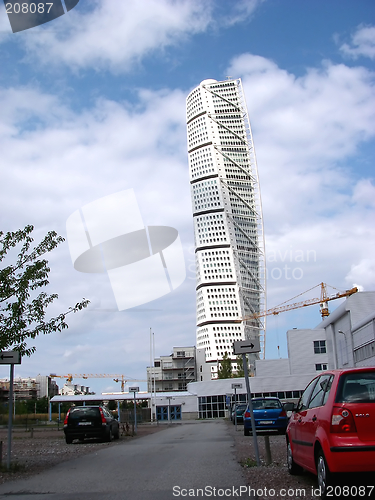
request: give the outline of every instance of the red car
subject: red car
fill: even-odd
[[[290,418],[286,433],[287,449],[287,463],[290,474],[297,474],[305,469],[317,475],[323,497],[327,492],[327,488],[334,483],[333,473],[358,472],[368,472],[375,471],[375,367],[358,368],[335,370],[324,372],[312,380],[303,393]]]

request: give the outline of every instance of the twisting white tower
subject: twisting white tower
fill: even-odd
[[[206,362],[216,363],[227,353],[234,361],[232,342],[259,335],[263,357],[265,337],[264,325],[258,320],[251,320],[241,323],[235,321],[265,309],[265,261],[263,224],[257,165],[247,108],[240,79],[220,81],[210,79],[204,81],[187,96],[187,130],[189,165],[195,236],[197,320],[197,348],[205,348]],[[213,378],[217,370],[213,369]]]

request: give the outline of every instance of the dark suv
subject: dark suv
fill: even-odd
[[[82,441],[86,438],[98,438],[109,442],[113,439],[119,439],[119,424],[118,422],[107,409],[101,406],[82,406],[80,407],[71,407],[67,413],[64,422],[64,430],[66,442],[67,444],[71,444],[75,438]]]

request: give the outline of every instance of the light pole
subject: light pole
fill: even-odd
[[[346,356],[346,363],[342,363],[345,364],[349,364],[349,357],[348,346],[346,333],[341,330],[338,330],[338,333],[340,333],[344,335],[345,340]]]

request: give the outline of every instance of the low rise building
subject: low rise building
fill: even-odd
[[[174,347],[172,353],[167,356],[162,356],[155,358],[153,367],[147,367],[147,386],[149,392],[155,391],[156,392],[168,391],[169,392],[186,391],[187,384],[196,380],[196,347]]]

